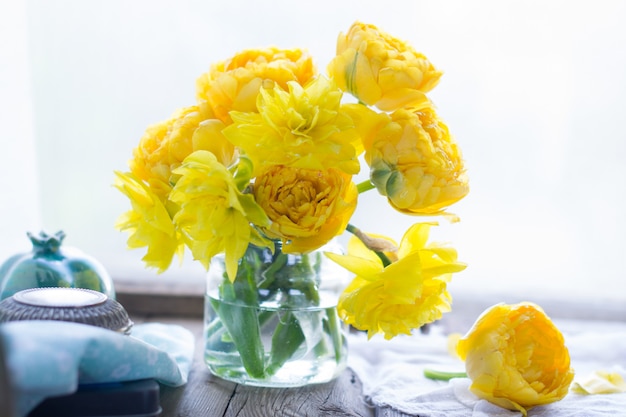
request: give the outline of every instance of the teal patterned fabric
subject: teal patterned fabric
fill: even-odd
[[[152,378],[165,385],[180,386],[186,383],[193,356],[194,336],[189,330],[177,325],[154,323],[139,324],[134,327],[130,337],[105,329],[82,324],[56,321],[17,321],[0,325],[0,341],[4,344],[5,358],[13,391],[13,396],[18,417],[24,416],[47,397],[70,394],[76,391],[78,384],[130,381]]]

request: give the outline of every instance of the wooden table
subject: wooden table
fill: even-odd
[[[209,372],[202,359],[202,322],[198,319],[184,319],[158,316],[148,317],[133,317],[136,323],[144,321],[156,321],[166,323],[179,324],[193,332],[196,339],[196,347],[194,360],[187,385],[177,388],[161,387],[161,405],[163,409],[162,417],[204,416],[235,417],[260,417],[264,416],[279,417],[286,416],[293,417],[306,416],[317,417],[322,416],[401,417],[406,415],[390,409],[381,409],[369,405],[363,397],[361,382],[356,374],[349,368],[335,380],[328,383],[287,389],[250,387],[226,381],[214,376]]]
[[[132,286],[121,287],[118,282],[118,299],[127,309],[136,323],[148,321],[177,324],[191,330],[196,339],[195,357],[186,386],[176,388],[162,387],[161,394],[162,417],[233,416],[245,417],[268,416],[275,417],[316,416],[411,417],[406,414],[388,408],[372,406],[363,398],[360,379],[349,368],[340,377],[330,383],[290,389],[262,388],[244,386],[229,382],[211,375],[203,361],[202,316],[205,308],[202,288],[182,294],[174,288],[152,288],[158,285],[136,287]],[[591,299],[589,305],[581,306],[579,302],[563,301],[559,303],[553,300],[549,303],[553,317],[584,320],[613,320],[626,321],[626,309],[619,305],[596,302]],[[465,332],[485,308],[500,301],[497,299],[471,297],[456,297],[455,310],[438,323],[449,332]],[[538,297],[534,298],[540,304],[546,304]]]

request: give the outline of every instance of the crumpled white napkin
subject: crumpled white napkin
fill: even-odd
[[[364,393],[376,406],[388,406],[407,414],[423,417],[522,417],[521,413],[507,410],[480,399],[469,391],[470,380],[466,378],[456,378],[448,382],[431,380],[425,377],[423,371],[427,368],[444,371],[464,371],[463,363],[449,354],[447,346],[448,341],[446,336],[435,328],[427,335],[417,333],[411,336],[401,336],[389,341],[376,337],[368,341],[364,334],[352,334],[348,335],[349,349],[348,365],[360,376]],[[626,324],[609,323],[605,329],[600,322],[595,328],[566,333],[561,326],[576,374],[575,380],[585,378],[594,371],[602,370],[626,376]],[[626,415],[626,393],[595,395],[582,395],[571,393],[557,403],[532,408],[528,413],[529,417],[571,417],[584,415],[585,417]]]

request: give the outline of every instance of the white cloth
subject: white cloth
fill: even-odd
[[[448,338],[434,325],[431,334],[424,335],[417,333],[412,336],[400,336],[390,341],[376,337],[368,341],[364,334],[351,334],[348,338],[350,355],[347,363],[362,379],[364,395],[375,405],[391,407],[406,414],[424,417],[522,417],[521,413],[507,410],[480,399],[469,391],[470,380],[466,378],[456,378],[448,382],[431,380],[424,376],[424,368],[445,371],[464,371],[463,363],[448,353]],[[626,323],[555,322],[564,334],[576,374],[575,381],[584,379],[593,372],[600,370],[616,372],[626,378]],[[583,396],[570,392],[563,400],[549,405],[535,407],[529,410],[528,417],[626,416],[626,393]]]

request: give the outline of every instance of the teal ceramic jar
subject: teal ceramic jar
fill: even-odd
[[[33,288],[51,287],[82,288],[102,292],[110,298],[115,299],[115,293],[112,280],[102,264],[95,259],[74,248],[61,246],[66,233],[60,231],[53,235],[49,235],[42,231],[39,235],[27,234],[33,245],[31,252],[16,254],[5,261],[0,268],[0,300],[7,298],[22,290]]]

